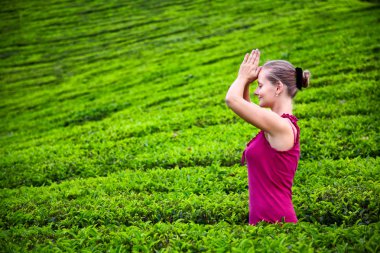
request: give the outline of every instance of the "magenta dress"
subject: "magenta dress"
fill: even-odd
[[[295,139],[295,144],[289,151],[279,151],[271,147],[262,130],[248,143],[246,148],[243,153],[241,164],[244,165],[245,160],[247,161],[248,173],[249,201],[249,224],[254,225],[262,220],[269,223],[284,222],[288,222],[297,223],[298,220],[292,202],[292,187],[295,174],[300,156],[300,146],[299,142],[300,130],[297,124],[298,119],[293,115],[283,113],[280,117],[289,118],[296,128],[298,133],[294,133]]]

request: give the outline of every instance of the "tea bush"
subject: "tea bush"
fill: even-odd
[[[79,252],[127,252],[131,251],[170,252],[186,251],[245,252],[315,252],[378,252],[380,237],[380,188],[378,88],[379,6],[377,2],[352,0],[346,1],[213,1],[48,1],[3,1],[1,13],[0,70],[0,248],[2,252]],[[312,72],[310,87],[299,92],[294,100],[293,113],[299,120],[301,142],[301,156],[293,184],[293,202],[299,223],[248,225],[248,193],[247,168],[239,163],[245,146],[259,131],[235,115],[226,105],[224,100],[227,90],[235,78],[244,54],[258,47],[261,52],[260,66],[269,60],[283,59]],[[251,102],[259,102],[253,94],[255,82],[251,86]]]

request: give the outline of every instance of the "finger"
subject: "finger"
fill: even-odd
[[[244,58],[243,63],[246,63],[249,57],[249,55],[250,54],[246,53]]]
[[[250,63],[252,63],[253,59],[252,59],[254,54],[254,50],[252,50],[250,54],[247,62]]]
[[[253,50],[251,54],[252,55],[250,59],[250,63],[254,63],[255,59],[257,56],[257,51],[255,50]]]
[[[257,49],[255,56],[254,61],[253,59],[253,64],[258,66],[260,57],[260,53]]]

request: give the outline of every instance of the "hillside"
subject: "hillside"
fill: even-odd
[[[0,247],[4,252],[23,251],[121,252],[126,251],[208,251],[213,250],[241,252],[254,251],[286,251],[379,252],[380,211],[379,106],[379,51],[380,47],[379,4],[365,1],[190,1],[104,1],[32,0],[28,1],[5,1],[0,12],[0,156]],[[261,51],[260,66],[269,60],[283,59],[310,71],[312,75],[310,87],[299,92],[294,100],[293,114],[297,116],[301,132],[301,157],[293,185],[293,201],[299,222],[295,224],[248,226],[247,168],[240,165],[241,155],[247,143],[259,130],[240,119],[226,105],[224,100],[227,90],[236,77],[239,66],[245,54],[255,48]],[[251,85],[252,102],[259,102],[252,94],[257,83]]]

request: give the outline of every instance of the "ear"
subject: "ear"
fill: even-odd
[[[276,92],[279,93],[283,92],[284,88],[285,90],[285,86],[281,81],[277,81]]]

